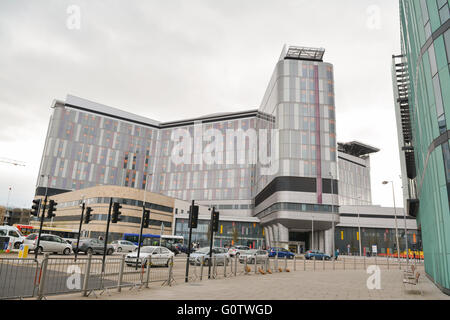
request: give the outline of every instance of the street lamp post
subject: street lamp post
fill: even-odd
[[[384,181],[383,180],[382,184],[387,184],[390,182],[392,183],[393,200],[394,208],[395,227],[396,238],[397,252],[397,256],[399,261],[400,256],[399,255],[400,248],[399,246],[398,233],[398,229],[396,213],[395,197],[394,186],[393,181]]]

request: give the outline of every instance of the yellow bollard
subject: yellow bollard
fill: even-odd
[[[18,255],[18,258],[27,258],[28,254],[29,247],[30,246],[21,244]]]

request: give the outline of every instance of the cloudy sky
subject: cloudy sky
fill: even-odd
[[[258,107],[284,44],[326,48],[324,60],[334,64],[338,142],[357,140],[381,149],[371,160],[373,203],[391,207],[393,201],[390,187],[381,185],[382,180],[393,180],[396,185],[397,205],[401,204],[400,172],[390,66],[392,54],[400,51],[398,1],[388,0],[152,0],[145,1],[49,0],[35,1],[1,0],[0,5],[0,158],[8,158],[26,162],[26,167],[0,163],[0,205],[6,204],[11,186],[9,206],[30,207],[33,196],[53,99],[64,99],[68,93],[161,121],[168,121],[218,112],[244,110]],[[77,26],[72,5],[80,9],[80,29],[72,28]]]

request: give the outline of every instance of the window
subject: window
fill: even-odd
[[[449,19],[450,15],[448,3],[445,5],[440,9],[439,8],[439,13],[441,24],[443,24]]]
[[[444,34],[444,40],[446,49],[447,57],[447,62],[450,63],[450,29],[448,29]]]
[[[433,79],[433,84],[435,96],[436,104],[436,109],[437,115],[438,117],[442,115],[444,111],[443,107],[443,103],[442,99],[440,83],[439,79],[439,75],[436,75]]]
[[[9,231],[9,236],[15,237],[19,237],[20,236],[16,233],[18,232],[13,231]]]

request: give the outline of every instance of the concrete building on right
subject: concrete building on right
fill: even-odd
[[[449,149],[450,103],[450,74],[449,70],[450,56],[450,13],[448,0],[400,0],[401,42],[402,51],[400,55],[393,55],[392,73],[402,176],[404,206],[408,215],[417,217],[417,227],[421,230],[425,264],[425,272],[443,292],[450,294],[450,212],[449,208],[450,192],[450,153]]]

